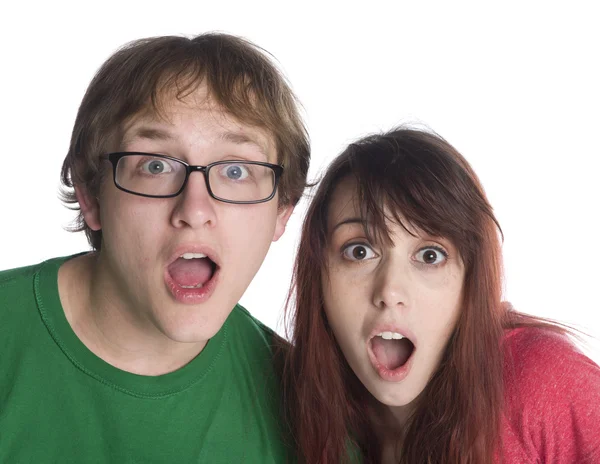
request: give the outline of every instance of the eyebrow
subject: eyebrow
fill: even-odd
[[[352,217],[345,219],[335,225],[332,230],[331,233],[335,232],[340,226],[350,224],[358,224],[363,226],[364,227],[367,225],[368,221],[367,221],[362,218],[358,217]]]
[[[175,139],[175,136],[167,130],[148,126],[140,126],[131,133],[126,135],[123,140],[123,144],[126,146],[134,140],[137,139],[143,139],[163,141],[171,141]],[[238,132],[227,131],[220,134],[219,139],[223,141],[232,143],[238,145],[250,145],[255,146],[268,162],[269,160],[267,147],[248,135]]]
[[[137,139],[143,139],[165,141],[170,141],[174,139],[174,136],[168,131],[163,129],[146,126],[142,126],[135,129],[132,133],[125,136],[122,143],[126,146],[134,140]]]
[[[220,139],[224,141],[239,145],[250,145],[254,146],[259,149],[260,153],[268,160],[268,151],[266,146],[262,144],[254,138],[251,137],[246,134],[238,132],[227,131],[220,134]]]

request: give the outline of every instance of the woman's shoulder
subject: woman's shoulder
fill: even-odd
[[[504,372],[505,394],[507,399],[521,406],[543,406],[548,409],[558,404],[570,405],[584,403],[588,405],[593,398],[600,412],[600,367],[580,350],[566,334],[556,332],[546,328],[526,327],[506,331],[504,343]]]
[[[544,328],[526,327],[506,331],[504,343],[505,422],[505,440],[517,442],[532,459],[540,459],[544,462],[591,462],[594,457],[600,459],[600,367],[581,352],[567,335]]]
[[[505,331],[504,346],[506,367],[515,366],[527,371],[530,369],[539,370],[542,366],[553,367],[548,374],[558,374],[559,376],[580,368],[598,370],[599,366],[586,356],[582,352],[565,332],[542,327],[520,327]],[[568,372],[561,372],[558,368],[564,368]]]

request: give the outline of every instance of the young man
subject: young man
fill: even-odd
[[[0,393],[0,462],[155,463],[286,462],[289,458],[279,418],[279,397],[270,348],[274,334],[236,304],[259,268],[272,242],[280,237],[305,184],[309,160],[309,145],[293,94],[278,71],[258,48],[239,38],[221,34],[206,34],[195,38],[163,37],[137,41],[118,51],[102,66],[90,85],[80,107],[62,173],[66,203],[79,204],[78,230],[84,230],[94,251],[0,273],[0,339],[2,343]]]

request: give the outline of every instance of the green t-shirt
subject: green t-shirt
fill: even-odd
[[[256,320],[241,306],[236,306],[221,329],[195,359],[175,372],[155,377],[137,375],[120,370],[105,362],[88,350],[71,329],[60,303],[57,284],[58,269],[67,258],[57,258],[35,266],[0,272],[0,463],[284,463],[290,461],[279,418],[279,394],[271,357],[272,332]]]

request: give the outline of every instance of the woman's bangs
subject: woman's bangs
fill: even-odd
[[[416,236],[420,232],[435,237],[443,237],[451,241],[462,252],[468,231],[465,227],[464,217],[471,215],[459,205],[451,200],[452,196],[447,188],[438,181],[439,177],[434,173],[419,169],[419,166],[396,153],[372,152],[370,156],[380,157],[377,163],[358,153],[354,158],[352,173],[356,181],[358,202],[363,216],[368,224],[367,237],[375,243],[392,244],[390,225],[399,224],[409,233]]]

